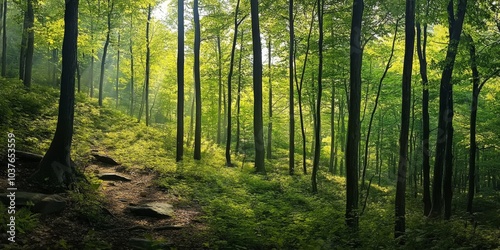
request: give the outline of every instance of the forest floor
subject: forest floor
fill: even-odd
[[[47,249],[203,249],[203,243],[207,241],[206,226],[200,217],[202,212],[200,206],[194,202],[188,202],[168,193],[167,189],[153,185],[159,175],[151,170],[139,169],[126,169],[120,165],[115,166],[95,161],[84,169],[87,176],[92,176],[102,173],[116,173],[122,176],[127,176],[131,181],[100,181],[99,187],[93,192],[81,190],[80,197],[75,197],[75,193],[65,193],[61,195],[67,198],[67,207],[60,213],[44,215],[33,215],[38,219],[37,228],[28,234],[21,234],[16,240],[16,245],[6,241],[8,235],[2,232],[0,247],[4,249]],[[127,210],[127,206],[152,202],[165,202],[173,205],[175,213],[172,218],[157,218],[134,215]],[[38,188],[28,181],[29,176],[36,170],[37,164],[29,161],[17,161],[16,188],[25,192],[41,192]],[[7,184],[6,180],[1,179],[0,188],[6,191]],[[101,211],[88,211],[94,210],[97,205]],[[7,175],[6,170],[2,169],[3,175]],[[97,197],[87,197],[91,193]],[[87,208],[87,212],[82,213]]]

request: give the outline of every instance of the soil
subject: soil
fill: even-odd
[[[134,238],[151,240],[164,243],[170,246],[159,249],[204,249],[205,243],[209,241],[208,236],[208,227],[203,223],[201,208],[196,202],[183,199],[171,194],[167,190],[158,188],[154,183],[158,175],[154,171],[137,168],[125,168],[121,166],[113,166],[95,161],[83,169],[86,174],[92,174],[116,172],[131,178],[131,182],[113,181],[103,181],[98,189],[103,198],[100,206],[99,223],[85,217],[79,212],[77,203],[73,202],[68,198],[68,205],[60,214],[39,215],[39,225],[31,232],[23,234],[18,232],[16,236],[16,245],[23,249],[99,249],[99,243],[110,243],[113,249],[142,249],[133,247],[129,240]],[[126,209],[129,204],[139,204],[153,201],[162,201],[173,205],[175,214],[172,218],[152,218],[133,215]],[[29,182],[28,178],[36,170],[37,162],[24,161],[20,158],[16,163],[16,186],[18,191],[47,193]],[[7,190],[7,169],[2,167],[2,175],[6,178],[0,178],[0,190]],[[9,243],[6,232],[0,232],[0,248],[4,249]],[[1,166],[7,165],[4,159]],[[62,196],[69,197],[66,192]]]

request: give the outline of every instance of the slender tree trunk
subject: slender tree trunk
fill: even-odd
[[[473,78],[472,79],[473,86],[472,93],[472,100],[470,112],[470,137],[469,160],[468,195],[467,198],[467,212],[472,215],[473,213],[473,200],[475,191],[476,159],[476,151],[477,147],[476,138],[476,126],[477,116],[478,98],[480,89],[479,78],[479,73],[477,68],[476,55],[476,50],[474,42],[471,36],[466,35],[465,37],[468,38],[469,46],[470,62],[472,73]]]
[[[58,118],[55,134],[50,146],[39,165],[38,170],[32,175],[31,179],[37,182],[50,186],[58,188],[68,188],[70,184],[74,182],[77,174],[75,167],[71,162],[70,155],[73,132],[75,84],[75,74],[77,57],[78,15],[78,0],[67,0],[65,4],[64,24],[65,23],[64,33],[62,55],[63,65],[61,77],[61,87]]]
[[[348,136],[346,150],[346,211],[346,223],[348,227],[357,232],[359,219],[358,214],[358,157],[358,151],[360,136],[360,112],[361,90],[361,77],[362,57],[363,53],[360,40],[361,34],[361,27],[364,5],[363,0],[353,0],[353,7],[350,40],[350,88],[348,129]]]
[[[200,53],[200,45],[201,41],[199,13],[198,6],[198,0],[194,0],[194,18],[195,30],[194,53],[194,67],[195,93],[196,111],[195,134],[194,157],[195,160],[201,160],[201,117],[202,113],[201,98],[200,59],[199,57]]]
[[[99,83],[99,95],[98,102],[99,106],[103,106],[103,88],[104,80],[105,66],[108,47],[110,42],[111,24],[111,17],[114,5],[114,2],[111,2],[111,0],[107,0],[108,4],[107,23],[107,29],[106,38],[104,46],[103,51],[101,62],[101,69]]]
[[[294,11],[293,0],[289,0],[288,18],[289,20],[289,120],[290,118],[289,127],[289,174],[292,175],[294,174],[295,162],[295,128],[294,105],[294,49],[294,41],[295,37],[294,30],[294,17],[293,13]]]
[[[430,155],[429,140],[430,134],[429,119],[429,90],[427,74],[426,46],[427,42],[427,25],[425,22],[424,25],[423,44],[421,39],[422,35],[421,27],[419,22],[417,22],[417,50],[420,66],[420,73],[422,81],[423,88],[422,95],[422,125],[423,129],[422,140],[422,151],[423,161],[422,165],[423,181],[423,192],[424,214],[425,216],[429,215],[431,207],[430,184]],[[427,11],[428,9],[428,5],[429,1],[427,4]]]
[[[254,97],[254,133],[255,155],[255,168],[258,173],[265,173],[266,171],[264,163],[264,158],[265,154],[263,138],[263,129],[262,106],[262,56],[260,36],[259,17],[258,4],[258,0],[251,0],[251,10],[253,50],[253,75]]]
[[[443,170],[445,162],[447,135],[449,118],[448,113],[449,111],[448,102],[451,86],[451,81],[454,64],[457,52],[465,14],[466,10],[467,0],[459,0],[458,5],[458,12],[457,19],[454,18],[453,0],[450,0],[448,6],[448,14],[450,22],[450,37],[445,60],[446,64],[443,70],[440,87],[440,99],[438,121],[438,131],[436,147],[436,153],[434,171],[434,175],[432,195],[432,205],[429,217],[437,217],[441,216],[441,209],[442,205],[441,201],[442,197],[443,179]]]
[[[331,139],[330,144],[330,151],[329,168],[329,172],[333,174],[336,174],[335,158],[335,152],[336,154],[335,147],[335,125],[334,127],[335,119],[335,115],[334,117],[335,109],[335,83],[336,82],[332,81],[332,95],[330,104],[331,104],[330,110],[331,108],[330,123],[331,124],[330,131],[330,135]]]
[[[177,113],[177,129],[176,152],[176,161],[178,162],[182,160],[183,156],[184,127],[184,0],[178,0],[178,36],[177,75],[178,88]]]
[[[134,112],[134,102],[135,96],[134,87],[134,65],[133,46],[133,18],[132,20],[133,16],[131,13],[130,18],[130,32],[131,34],[129,40],[130,61],[130,70],[131,74],[130,79],[130,91],[131,96],[130,97],[130,115],[133,116]]]
[[[231,119],[232,119],[231,115],[232,107],[232,81],[234,65],[234,61],[238,32],[238,27],[242,20],[238,22],[238,16],[239,10],[240,0],[238,0],[235,10],[234,23],[234,30],[232,46],[231,51],[230,61],[230,65],[228,77],[228,106],[226,130],[227,130],[226,143],[226,149],[225,153],[226,161],[226,166],[232,166],[231,159],[231,154],[230,150],[231,146],[231,127],[232,123]]]
[[[115,85],[116,95],[116,108],[118,108],[119,102],[119,85],[120,67],[120,41],[121,37],[120,33],[118,33],[117,50],[117,54],[116,73],[116,81]]]
[[[317,194],[317,173],[319,169],[319,164],[321,148],[321,108],[322,88],[323,66],[323,18],[324,0],[318,0],[319,2],[318,6],[319,34],[319,39],[318,43],[319,53],[318,78],[318,87],[316,103],[315,122],[314,134],[315,136],[315,147],[313,165],[312,173],[311,177],[312,181],[312,192]]]
[[[81,89],[81,75],[80,64],[78,59],[78,55],[77,57],[76,73],[77,85],[77,92],[80,93]]]
[[[29,18],[27,9],[23,8],[22,12],[23,12],[24,19],[23,20],[23,24],[21,36],[20,54],[19,59],[19,68],[18,72],[19,74],[19,78],[24,84],[25,70],[26,58],[27,40],[28,34]],[[25,0],[26,4],[28,5],[29,0]]]
[[[28,0],[27,3],[27,39],[25,64],[24,75],[23,82],[24,80],[24,85],[27,89],[31,87],[32,77],[33,57],[34,51],[34,29],[33,31],[34,23],[34,22],[33,0]]]
[[[221,139],[222,131],[222,100],[222,87],[223,89],[222,82],[222,58],[221,45],[220,36],[218,33],[217,38],[217,50],[218,58],[217,56],[218,64],[218,109],[217,136],[217,144],[221,144],[222,142],[222,137]]]
[[[268,108],[269,116],[268,127],[267,148],[267,159],[271,160],[272,156],[272,121],[273,117],[272,110],[272,84],[271,59],[271,55],[272,57],[271,50],[271,40],[269,37],[268,48],[268,64],[269,80],[268,85],[269,83],[269,97]]]
[[[148,8],[148,10],[146,26],[146,59],[145,80],[145,101],[146,119],[145,117],[146,122],[146,126],[149,126],[150,119],[149,104],[149,92],[150,70],[150,43],[149,34],[151,15],[151,6],[149,3]]]
[[[3,0],[3,6],[2,25],[2,46],[1,65],[2,63],[1,70],[1,75],[2,77],[6,77],[6,72],[7,62],[6,58],[7,52],[7,36],[6,32],[7,8],[7,0]]]
[[[242,56],[243,48],[243,43],[244,33],[242,30],[241,34],[240,49],[239,53],[238,72],[238,85],[237,104],[236,102],[237,109],[237,113],[236,120],[237,118],[236,135],[236,146],[235,148],[236,152],[239,152],[240,144],[240,113],[241,105],[240,107],[241,97],[241,87],[242,89],[241,82],[242,73],[241,70],[242,60],[243,54]]]
[[[93,48],[91,53],[90,71],[89,81],[90,81],[89,87],[90,91],[89,96],[92,98],[94,94],[94,49]],[[55,71],[55,67],[53,64],[53,72]],[[55,78],[53,76],[53,82],[55,82]],[[54,73],[53,75],[55,75]]]

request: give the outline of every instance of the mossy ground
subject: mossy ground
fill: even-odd
[[[76,103],[75,124],[72,157],[82,171],[91,164],[91,150],[100,150],[122,163],[127,171],[151,171],[157,175],[152,184],[166,195],[176,197],[177,204],[196,205],[202,215],[198,222],[207,228],[202,237],[196,237],[199,248],[220,249],[343,249],[355,247],[362,249],[393,249],[397,248],[416,249],[494,249],[500,247],[500,193],[492,191],[486,191],[476,196],[475,205],[479,212],[476,217],[477,224],[471,225],[463,210],[465,206],[465,194],[456,194],[454,201],[454,215],[450,221],[437,221],[426,219],[422,214],[421,198],[407,197],[407,245],[398,246],[393,238],[394,204],[394,186],[391,180],[383,180],[381,187],[372,183],[366,209],[360,219],[360,230],[357,235],[351,233],[344,225],[345,199],[345,178],[328,174],[325,167],[321,169],[319,177],[319,191],[315,196],[310,193],[310,176],[299,173],[293,176],[288,175],[286,159],[276,159],[265,162],[268,173],[264,175],[254,174],[253,164],[249,162],[243,163],[244,156],[234,156],[235,167],[226,168],[223,148],[205,140],[202,146],[202,161],[192,160],[192,150],[186,146],[184,161],[175,163],[175,124],[158,124],[148,127],[120,112],[104,107],[98,107],[95,100],[78,93]],[[42,154],[48,147],[54,131],[57,112],[57,91],[50,87],[34,86],[31,91],[24,90],[18,82],[2,79],[0,83],[0,128],[5,132],[10,131],[16,134],[18,149]],[[72,221],[76,227],[83,225],[89,230],[79,243],[69,242],[62,235],[58,236],[59,248],[89,244],[90,238],[99,243],[93,249],[114,247],[91,224],[104,221],[99,212],[92,210],[107,202],[97,193],[88,187],[70,195],[76,206],[89,206],[82,215],[88,219]],[[36,216],[28,216],[25,234],[31,230],[37,230],[33,223],[43,226]],[[4,153],[5,143],[1,143],[1,148]]]

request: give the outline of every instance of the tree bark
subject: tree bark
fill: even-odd
[[[251,9],[252,31],[253,59],[253,75],[254,97],[254,116],[253,120],[254,130],[255,159],[255,168],[257,173],[265,173],[266,171],[264,164],[264,158],[265,154],[263,138],[263,129],[262,106],[262,56],[260,36],[259,17],[258,4],[258,0],[251,0]]]
[[[130,115],[133,116],[134,112],[134,98],[135,100],[134,94],[135,96],[134,89],[134,65],[133,46],[133,39],[132,41],[133,33],[133,16],[131,13],[130,18],[130,35],[129,41],[130,61],[130,70],[131,74],[130,79],[130,95],[131,93],[130,102]]]
[[[176,151],[176,162],[182,161],[183,155],[183,151],[184,129],[184,0],[178,0],[178,36],[177,75],[178,90],[177,111],[177,128]]]
[[[151,6],[149,3],[148,8],[148,10],[146,26],[146,59],[145,80],[145,104],[146,116],[145,120],[146,126],[149,126],[150,119],[149,100],[149,92],[150,70],[150,47],[149,32],[150,28],[151,12]]]
[[[25,59],[25,65],[23,81],[26,88],[31,88],[32,76],[33,59],[34,49],[34,31],[33,29],[34,25],[34,21],[33,0],[27,0],[27,39]]]
[[[65,25],[63,42],[62,57],[63,62],[61,78],[61,87],[58,118],[55,134],[50,146],[39,165],[38,169],[31,178],[35,181],[51,187],[60,188],[68,188],[70,184],[74,182],[77,174],[74,166],[70,158],[71,145],[73,133],[75,85],[75,77],[77,49],[78,23],[78,0],[67,0],[65,3],[65,12],[64,21]]]
[[[242,74],[241,69],[242,61],[243,53],[242,55],[243,49],[243,41],[244,33],[242,30],[241,35],[240,48],[239,52],[238,73],[238,90],[236,106],[237,106],[237,113],[236,120],[237,118],[236,135],[236,144],[235,148],[236,152],[239,152],[240,144],[240,113],[241,105],[240,107],[241,99],[241,87],[242,89],[241,82]]]
[[[222,124],[221,120],[222,116],[222,87],[223,89],[222,82],[222,56],[221,47],[220,34],[218,34],[217,37],[217,51],[218,71],[218,111],[217,116],[218,114],[217,123],[217,139],[216,137],[217,144],[221,144],[222,143],[221,134],[222,136],[221,130],[222,132]]]
[[[105,66],[108,47],[110,42],[111,24],[111,17],[114,5],[114,2],[111,2],[111,0],[107,0],[108,5],[107,22],[107,29],[106,38],[104,46],[103,51],[101,62],[101,68],[99,83],[99,95],[98,102],[99,106],[103,106],[103,88],[104,80]]]
[[[116,108],[118,108],[119,102],[119,85],[120,67],[120,45],[121,35],[118,31],[117,51],[117,55],[116,70],[116,80],[115,84],[116,96]]]
[[[289,20],[289,120],[290,118],[289,127],[289,174],[292,175],[294,174],[295,162],[294,154],[295,150],[295,128],[294,105],[294,45],[294,41],[295,37],[294,30],[294,18],[293,13],[294,11],[293,0],[289,0],[288,18]]]
[[[1,75],[2,77],[6,77],[6,72],[7,62],[6,58],[7,52],[7,37],[6,30],[7,4],[7,0],[3,0],[3,4],[2,27],[2,46],[1,65],[2,63],[1,70]]]
[[[354,0],[353,7],[351,28],[350,41],[350,88],[348,129],[348,135],[346,149],[346,212],[346,223],[348,227],[357,232],[359,219],[358,214],[358,157],[358,152],[360,137],[360,112],[361,90],[361,77],[362,57],[363,53],[360,40],[361,36],[361,27],[364,5],[363,0]]]
[[[271,40],[269,37],[268,46],[268,63],[269,83],[268,81],[269,87],[269,93],[268,109],[269,117],[268,126],[267,147],[267,159],[271,160],[272,156],[272,120],[273,114],[272,105],[273,107],[272,100],[272,81],[271,60],[271,56],[272,58],[271,49]]]
[[[324,0],[319,0],[318,9],[318,15],[319,37],[318,46],[319,54],[318,77],[317,79],[318,83],[318,87],[316,103],[315,108],[316,108],[315,117],[315,126],[314,130],[315,142],[315,147],[312,173],[311,177],[312,183],[312,192],[317,194],[317,173],[319,169],[319,165],[321,148],[321,108],[322,88],[323,66],[323,16]]]
[[[201,88],[200,65],[200,52],[201,36],[199,15],[198,4],[198,0],[194,0],[194,7],[193,5],[194,13],[195,34],[194,43],[194,69],[195,93],[196,111],[195,132],[194,155],[194,160],[201,160],[201,112],[202,114],[201,105]]]
[[[427,42],[427,25],[428,24],[424,23],[423,38],[423,42],[421,38],[422,36],[421,26],[418,21],[416,25],[417,29],[417,52],[419,60],[420,66],[420,73],[422,81],[423,88],[422,95],[422,126],[423,130],[422,139],[422,152],[423,160],[422,164],[423,182],[423,194],[424,212],[424,216],[428,216],[431,208],[430,183],[430,156],[429,139],[430,135],[429,116],[429,90],[427,74],[426,46]]]
[[[402,83],[402,98],[401,121],[401,126],[399,142],[399,156],[395,205],[395,229],[394,234],[399,243],[404,244],[404,238],[399,238],[405,235],[405,206],[406,208],[405,197],[408,157],[408,143],[410,120],[411,90],[411,82],[414,50],[415,30],[415,0],[406,0],[405,23],[405,48]]]
[[[453,12],[453,0],[449,0],[448,12],[450,23],[450,37],[445,60],[446,64],[443,70],[440,86],[440,94],[438,122],[438,131],[436,147],[436,152],[432,196],[432,204],[429,216],[432,217],[437,217],[441,216],[441,209],[442,205],[441,201],[442,197],[443,170],[445,162],[446,146],[448,132],[448,118],[448,105],[450,96],[451,82],[453,68],[457,52],[465,14],[466,10],[467,0],[459,0],[458,5],[458,13],[456,21]]]

